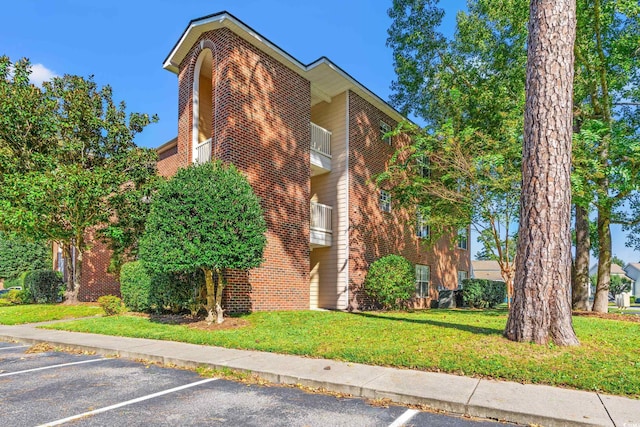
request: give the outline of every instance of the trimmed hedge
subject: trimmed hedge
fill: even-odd
[[[198,310],[197,296],[203,280],[202,273],[166,274],[150,274],[141,261],[135,261],[123,264],[120,275],[121,293],[125,305],[132,311],[145,312],[151,311],[158,313],[165,311],[178,312],[188,310],[193,312]]]
[[[24,278],[24,285],[23,290],[27,292],[32,302],[40,304],[50,304],[60,302],[64,288],[64,282],[61,273],[50,269],[40,269],[27,273]]]
[[[124,304],[132,311],[141,312],[149,311],[151,307],[150,298],[151,282],[151,278],[140,261],[136,261],[123,264],[120,271],[120,290]]]
[[[465,279],[463,282],[462,296],[465,304],[472,308],[494,308],[505,301],[506,295],[506,285],[504,282],[485,280],[487,279]]]
[[[410,262],[402,256],[396,255],[387,255],[371,264],[364,283],[364,290],[375,302],[385,308],[398,308],[415,295],[415,273],[414,268]]]

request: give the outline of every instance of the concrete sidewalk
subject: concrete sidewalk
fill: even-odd
[[[226,368],[251,372],[273,383],[297,384],[374,399],[387,398],[400,403],[426,405],[434,409],[476,417],[503,420],[515,423],[548,426],[595,426],[640,427],[640,401],[621,397],[545,386],[496,381],[436,373],[363,365],[359,364],[262,352],[238,350],[174,342],[39,329],[32,325],[10,326],[0,325],[0,340],[21,342],[31,344],[46,342],[54,345],[94,351],[99,354],[118,355],[125,358],[142,359],[185,367],[207,366],[213,368]]]

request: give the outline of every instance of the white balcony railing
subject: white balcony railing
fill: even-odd
[[[328,157],[331,157],[331,132],[313,123],[310,123],[311,127],[311,149],[320,153]]]
[[[321,231],[327,233],[332,233],[332,207],[322,204],[314,202],[311,202],[311,222],[310,226],[311,230],[317,231]]]
[[[212,145],[212,141],[213,140],[209,139],[195,146],[195,154],[194,163],[205,163],[211,161]]]

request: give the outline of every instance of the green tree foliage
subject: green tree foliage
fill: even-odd
[[[263,261],[262,256],[266,241],[266,226],[259,200],[252,190],[246,178],[232,165],[224,165],[219,162],[196,165],[181,170],[153,195],[150,212],[143,237],[140,242],[140,258],[151,272],[168,273],[203,271],[205,276],[208,321],[213,321],[215,312],[217,323],[223,322],[222,295],[224,287],[224,273],[228,270],[245,270],[259,266]]]
[[[379,259],[372,263],[367,273],[364,284],[364,290],[371,297],[374,302],[387,309],[395,309],[399,308],[415,295],[416,290],[415,275],[414,269],[411,263],[403,257],[398,255],[388,255]]]
[[[120,290],[123,301],[127,308],[133,311],[142,312],[148,311],[150,307],[151,278],[140,261],[134,261],[122,265],[120,272]]]
[[[86,239],[88,231],[107,226],[106,236],[113,239],[115,248],[126,246],[132,240],[126,237],[117,242],[119,224],[129,224],[128,211],[123,201],[155,177],[156,153],[152,150],[137,148],[133,137],[158,118],[138,113],[126,114],[124,102],[114,103],[110,86],[98,87],[92,79],[66,75],[45,83],[42,89],[28,83],[30,68],[27,60],[17,61],[13,67],[7,56],[0,60],[0,108],[3,124],[0,129],[0,227],[37,240],[42,239],[61,243],[67,260],[71,260],[71,247],[76,249],[75,263],[72,267],[72,278],[67,284],[67,300],[75,301],[80,287],[83,256],[91,244]],[[127,234],[127,227],[121,227],[120,234]]]
[[[526,4],[524,0],[501,2],[482,0],[468,2],[469,11],[457,14],[457,28],[454,38],[448,39],[438,31],[444,12],[435,0],[395,0],[389,14],[393,21],[389,31],[388,45],[393,49],[397,80],[393,85],[392,102],[406,114],[415,114],[424,119],[428,125],[422,130],[406,125],[398,131],[412,135],[412,145],[396,154],[387,172],[379,176],[379,182],[391,181],[395,199],[409,207],[418,206],[434,232],[431,241],[471,223],[481,235],[484,248],[499,262],[503,276],[511,289],[514,271],[514,233],[518,218],[524,98],[525,49],[527,13],[526,9],[517,14],[512,13],[515,4]],[[431,172],[426,174],[415,165],[426,158]]]
[[[44,241],[32,242],[26,241],[16,235],[0,232],[0,278],[7,279],[11,279],[15,278],[24,272],[47,268],[51,266],[51,247]]]

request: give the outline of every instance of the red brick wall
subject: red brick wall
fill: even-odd
[[[366,307],[368,303],[362,287],[369,265],[377,259],[389,254],[398,254],[404,256],[412,263],[430,266],[432,289],[440,285],[454,289],[457,285],[457,270],[469,271],[470,260],[469,251],[453,249],[449,239],[443,238],[431,249],[426,249],[415,235],[413,220],[405,210],[400,209],[392,202],[392,213],[383,212],[379,206],[379,191],[374,183],[373,176],[384,171],[392,154],[401,145],[410,142],[405,138],[394,137],[391,146],[380,139],[380,120],[393,128],[398,124],[372,105],[353,92],[349,92],[349,174],[350,190],[349,194],[350,250],[349,264],[350,276],[350,304],[352,308]],[[430,300],[415,301],[418,306],[429,306]],[[434,290],[430,296],[434,298],[438,295]]]
[[[180,166],[179,160],[177,142],[176,144],[166,148],[166,149],[158,153],[158,160],[157,164],[158,172],[161,176],[168,177],[173,176],[177,171]]]
[[[229,285],[225,294],[226,302],[233,311],[288,309],[307,309],[309,305],[309,214],[310,172],[309,156],[310,138],[310,82],[259,50],[226,28],[203,34],[180,66],[179,79],[179,108],[178,163],[185,166],[190,158],[192,135],[192,95],[194,69],[202,44],[213,52],[214,120],[212,126],[214,156],[235,165],[246,174],[256,194],[260,197],[268,227],[264,265],[247,273],[238,272],[229,276]]]

